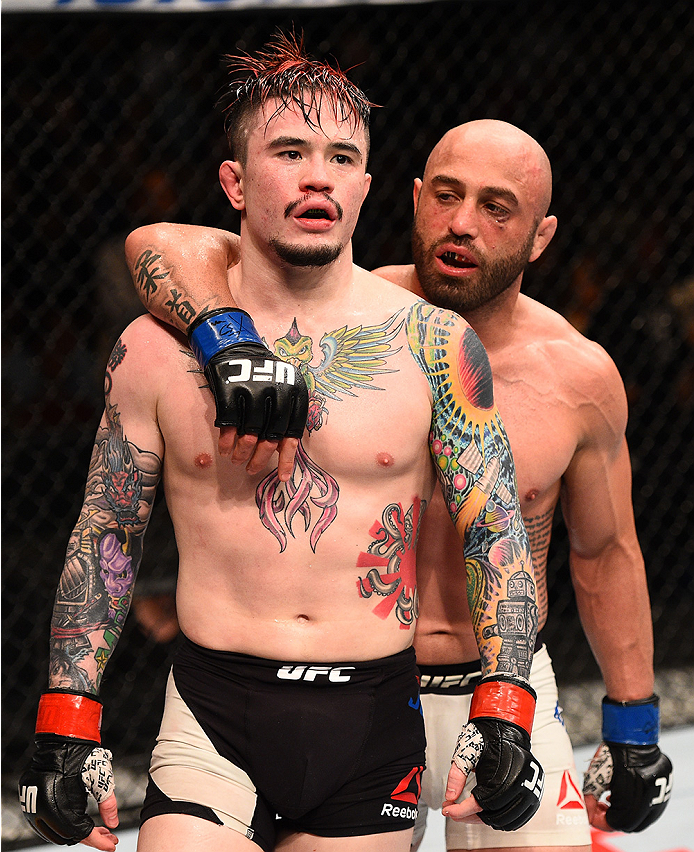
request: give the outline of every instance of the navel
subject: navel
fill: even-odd
[[[194,460],[195,466],[202,469],[209,468],[212,464],[212,457],[207,453],[199,453]]]
[[[304,624],[309,622],[309,616],[303,614],[299,614],[296,618],[297,622],[301,624]]]
[[[381,452],[376,455],[376,460],[379,465],[385,468],[391,467],[394,463],[393,456],[386,452]]]

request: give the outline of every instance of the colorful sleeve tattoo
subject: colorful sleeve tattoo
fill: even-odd
[[[491,368],[484,348],[474,331],[454,314],[425,303],[418,303],[411,309],[407,323],[408,342],[413,355],[429,381],[434,399],[430,447],[449,512],[464,543],[467,574],[467,596],[484,672],[501,671],[528,677],[537,629],[537,610],[530,548],[518,501],[513,461],[506,434],[494,403]]]
[[[142,555],[142,541],[148,522],[161,470],[161,459],[156,454],[141,450],[126,438],[117,406],[110,403],[111,374],[126,357],[126,349],[120,340],[113,351],[106,373],[106,408],[97,433],[89,468],[84,502],[79,518],[70,538],[54,606],[51,629],[50,686],[98,692],[105,666],[120,636],[130,604],[135,579]]]

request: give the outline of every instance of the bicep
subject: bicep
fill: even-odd
[[[563,477],[561,499],[563,516],[569,533],[571,552],[574,557],[587,560],[595,559],[613,547],[633,545],[637,547],[633,512],[631,487],[632,481],[630,459],[626,439],[622,436],[614,446],[596,441],[590,446],[579,449]]]
[[[423,303],[414,307],[409,327],[411,347],[431,385],[433,403],[430,448],[449,512],[461,537],[468,538],[474,529],[481,534],[482,527],[473,522],[486,512],[496,515],[506,514],[507,522],[515,512],[516,500],[515,470],[507,436],[494,402],[492,373],[487,354],[472,328],[451,313]],[[489,530],[498,526],[492,523]]]

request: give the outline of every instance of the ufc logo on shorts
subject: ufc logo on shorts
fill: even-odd
[[[25,813],[34,814],[36,813],[38,791],[36,786],[21,786],[19,793],[19,797],[21,808]]]
[[[330,682],[337,683],[344,683],[350,681],[352,675],[346,675],[342,673],[346,670],[352,670],[356,667],[351,666],[343,667],[317,666],[300,666],[284,666],[278,670],[277,675],[278,679],[294,680],[315,681],[318,676],[327,677]]]
[[[530,768],[533,774],[532,778],[524,780],[523,786],[530,790],[539,800],[541,798],[544,786],[544,773],[541,773],[540,766],[535,761],[531,761]]]
[[[672,786],[672,773],[667,778],[663,777],[657,778],[654,783],[656,787],[660,790],[659,794],[650,801],[650,806],[661,804],[669,800]]]
[[[295,369],[293,365],[283,362],[265,359],[262,365],[255,363],[250,359],[243,359],[228,360],[225,365],[231,370],[224,380],[228,383],[245,382],[250,380],[258,382],[269,382],[274,380],[274,383],[295,385]]]

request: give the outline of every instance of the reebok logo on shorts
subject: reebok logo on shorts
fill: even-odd
[[[384,803],[382,807],[381,816],[390,816],[396,818],[402,818],[416,820],[418,814],[418,810],[417,806],[396,806],[390,803]]]
[[[568,770],[564,770],[561,782],[557,805],[560,810],[583,809],[585,808],[582,796],[572,778]]]
[[[416,807],[421,793],[421,775],[425,766],[414,766],[408,773],[397,785],[391,794],[391,799],[411,803]]]

